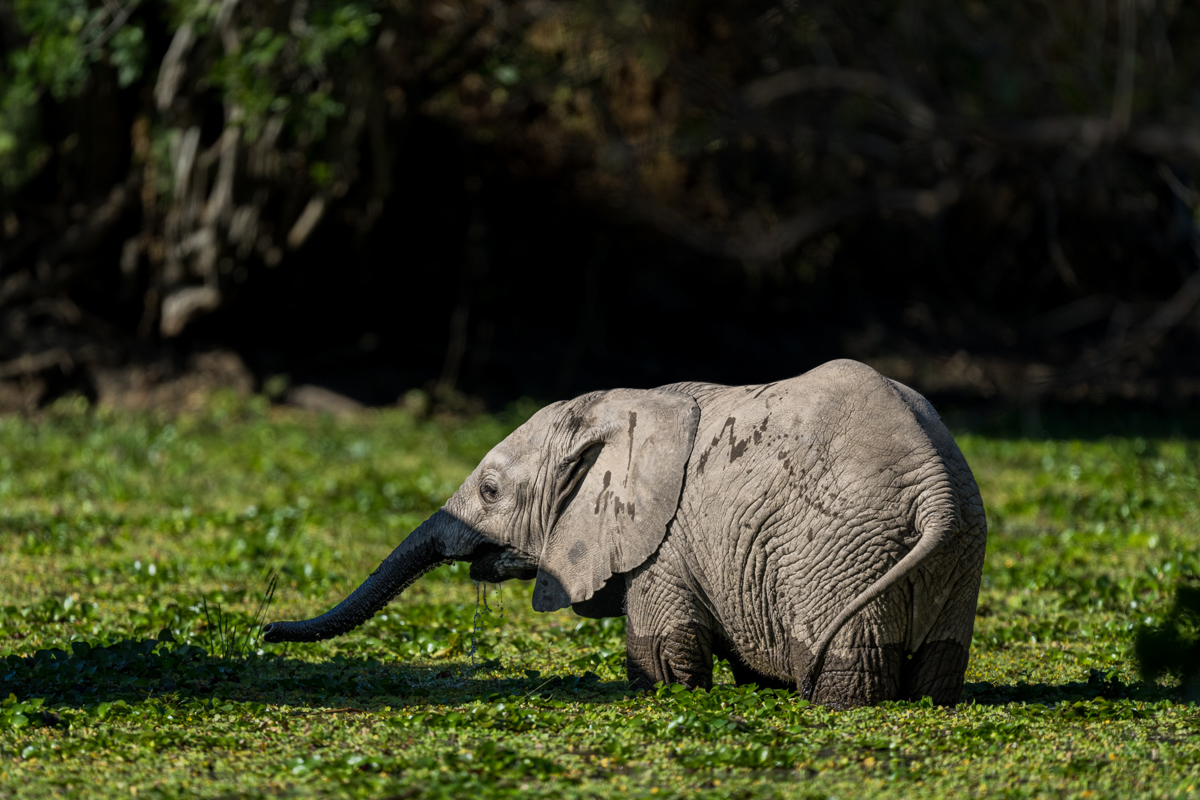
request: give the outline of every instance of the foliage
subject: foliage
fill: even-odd
[[[211,80],[241,112],[239,121],[249,142],[258,139],[271,115],[281,115],[289,134],[306,146],[323,141],[329,120],[345,114],[345,105],[334,98],[327,76],[331,67],[350,58],[368,42],[381,17],[370,9],[370,3],[314,3],[308,20],[295,31],[280,31],[270,27],[248,28],[246,41],[228,52],[213,64]]]
[[[0,41],[0,195],[6,271],[30,270],[42,292],[121,297],[125,329],[176,337],[204,313],[224,306],[291,253],[301,254],[318,226],[338,226],[335,240],[361,242],[378,224],[404,183],[407,134],[422,120],[436,120],[492,165],[553,178],[589,202],[617,209],[687,251],[737,265],[816,297],[836,291],[835,263],[858,272],[849,283],[878,285],[882,297],[910,278],[905,269],[876,267],[895,236],[917,243],[918,272],[944,260],[969,266],[976,278],[955,289],[935,275],[927,286],[1002,314],[1031,315],[1086,298],[1092,305],[1054,322],[1077,330],[1123,307],[1103,299],[1163,300],[1192,268],[1197,204],[1188,171],[1194,169],[1192,77],[1200,66],[1200,15],[1187,3],[1013,3],[1001,8],[939,0],[907,4],[871,2],[851,10],[826,2],[751,5],[720,1],[693,7],[618,1],[519,3],[365,0],[126,1],[4,0],[0,12],[15,29]],[[476,187],[483,169],[446,163],[447,180]],[[1019,333],[997,324],[992,349],[1011,347]],[[39,204],[72,209],[51,219],[29,210]],[[851,236],[862,218],[888,235]],[[914,327],[928,333],[938,325],[914,309]],[[64,237],[73,224],[88,234]]]
[[[0,764],[5,796],[237,795],[242,796],[616,797],[1013,796],[1186,796],[1200,785],[1200,737],[1195,706],[1169,685],[1138,681],[1132,646],[1141,626],[1168,612],[1180,578],[1196,570],[1200,444],[1184,438],[1023,439],[971,433],[958,437],[985,494],[991,535],[964,700],[956,709],[936,709],[923,700],[841,712],[807,704],[792,692],[733,686],[727,665],[719,664],[714,690],[631,692],[623,678],[624,621],[531,612],[529,586],[517,582],[479,593],[462,568],[443,567],[412,586],[384,612],[345,637],[313,645],[254,645],[240,657],[222,657],[220,631],[252,635],[274,571],[280,578],[269,618],[301,618],[335,603],[432,510],[519,417],[419,421],[397,410],[344,418],[308,415],[222,397],[199,413],[172,418],[57,404],[38,420],[0,417],[0,686]]]
[[[97,80],[96,71],[111,70],[118,88],[130,87],[148,71],[155,77],[145,33],[147,25],[169,25],[173,32],[182,24],[212,28],[219,5],[205,0],[173,0],[139,10],[140,0],[131,0],[125,4],[90,4],[85,0],[16,0],[13,17],[27,41],[7,54],[7,67],[0,82],[0,186],[10,191],[17,189],[44,163],[47,144],[38,130],[39,105],[44,93],[60,103],[77,97]],[[347,56],[346,46],[363,46],[380,16],[361,3],[314,3],[297,36],[263,27],[214,63],[205,81],[219,88],[230,101],[241,106],[249,138],[256,138],[268,111],[287,110],[296,95],[306,99],[296,111],[297,124],[312,138],[323,138],[325,118],[342,114],[343,106],[329,98],[327,89],[308,91],[318,76],[326,75],[332,61]],[[299,77],[295,66],[288,70],[294,86],[282,87],[273,80],[272,69],[285,48],[290,60],[305,72]]]
[[[119,86],[128,87],[142,76],[146,57],[144,29],[139,20],[120,25],[110,33],[107,27],[114,23],[112,8],[109,4],[90,9],[86,0],[17,0],[13,7],[16,25],[29,37],[23,46],[3,54],[6,68],[0,71],[0,193],[16,190],[43,166],[54,143],[45,140],[39,122],[41,97],[45,92],[58,101],[64,101],[82,92],[94,67],[102,65],[114,68]]]

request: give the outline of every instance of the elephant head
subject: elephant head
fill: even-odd
[[[468,561],[472,579],[497,583],[510,578],[535,579],[533,609],[546,612],[589,601],[612,576],[632,570],[657,551],[677,508],[700,414],[697,404],[689,395],[669,391],[620,389],[591,394],[545,407],[493,449],[442,508],[408,536],[356,590],[329,612],[302,622],[272,622],[262,629],[266,642],[316,641],[343,634],[365,622],[420,576],[444,562]]]

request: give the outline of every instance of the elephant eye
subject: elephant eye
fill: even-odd
[[[499,487],[491,480],[484,480],[480,486],[480,493],[483,499],[487,502],[495,502],[499,496]]]

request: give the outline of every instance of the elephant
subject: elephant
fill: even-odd
[[[424,573],[443,563],[467,561],[474,581],[535,580],[531,604],[537,612],[571,608],[584,618],[627,616],[627,675],[634,687],[649,688],[660,682],[711,688],[714,656],[727,660],[737,683],[796,690],[813,702],[840,708],[928,696],[939,705],[956,704],[963,686],[986,545],[986,522],[979,490],[965,459],[931,404],[921,394],[859,362],[837,359],[794,378],[752,387],[680,382],[654,389],[601,391],[545,406],[491,450],[445,505],[409,534],[364,582],[332,610],[303,622],[269,622],[262,631],[266,642],[315,641],[343,634],[365,622]]]

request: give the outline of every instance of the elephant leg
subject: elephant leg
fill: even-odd
[[[711,617],[703,608],[685,579],[664,567],[663,561],[679,563],[677,559],[658,559],[657,554],[632,573],[627,599],[627,672],[630,682],[635,688],[650,689],[657,683],[680,683],[692,688],[710,688],[712,684],[714,637]]]
[[[896,699],[899,693],[903,656],[901,644],[880,641],[879,631],[883,629],[876,622],[868,623],[863,617],[872,610],[869,605],[859,618],[851,620],[834,640],[826,656],[823,667],[817,678],[813,693],[814,702],[834,708],[856,707]],[[796,664],[798,680],[803,682],[809,667],[811,657],[803,659],[804,664]]]
[[[916,700],[928,696],[938,705],[954,705],[958,700],[963,686],[973,628],[980,574],[984,557],[984,544],[981,536],[979,544],[963,555],[951,574],[952,588],[934,623],[922,642],[905,662],[901,679],[901,699]]]

